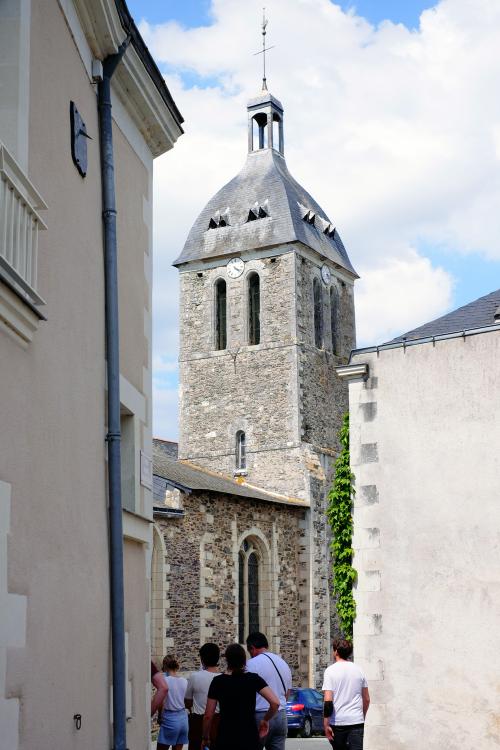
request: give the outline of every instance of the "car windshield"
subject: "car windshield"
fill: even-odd
[[[296,690],[292,690],[290,693],[290,694],[287,701],[289,703],[293,703],[297,702],[298,696],[298,691]]]

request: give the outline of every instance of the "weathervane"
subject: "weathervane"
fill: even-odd
[[[267,92],[266,67],[266,52],[276,46],[266,47],[266,29],[268,22],[265,15],[265,8],[263,8],[262,32],[263,42],[263,46],[262,50],[254,54],[256,55],[263,54],[263,75],[262,90]]]

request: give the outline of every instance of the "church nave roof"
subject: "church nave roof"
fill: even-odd
[[[241,480],[237,481],[214,471],[198,466],[190,462],[173,459],[171,452],[166,453],[162,444],[166,441],[153,439],[153,474],[161,477],[174,487],[184,491],[206,491],[237,496],[265,501],[302,507],[309,507],[309,502],[305,500],[267,491]]]

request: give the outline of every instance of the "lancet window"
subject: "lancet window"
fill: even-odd
[[[227,294],[226,283],[224,279],[219,279],[215,285],[215,348],[218,350],[226,349],[227,345]]]
[[[339,314],[338,295],[335,287],[330,287],[330,317],[331,331],[332,351],[334,354],[338,354],[339,346],[339,322],[338,320]]]
[[[314,317],[314,334],[315,346],[318,348],[322,348],[323,344],[323,302],[321,285],[318,278],[314,278],[313,285],[313,295]]]
[[[236,470],[241,471],[246,469],[246,437],[244,431],[239,430],[236,434],[236,452],[235,450],[236,457],[235,464]]]
[[[244,643],[246,636],[251,632],[260,631],[260,595],[261,561],[259,553],[250,540],[246,539],[243,543],[238,556],[238,639],[240,643]]]
[[[258,273],[253,273],[249,276],[248,285],[248,314],[249,336],[249,345],[256,345],[260,343],[260,279]]]

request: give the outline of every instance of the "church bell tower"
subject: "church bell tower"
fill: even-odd
[[[325,516],[325,496],[330,484],[332,465],[337,452],[337,436],[347,404],[347,393],[334,368],[346,361],[355,343],[353,285],[356,275],[337,230],[325,212],[289,173],[284,157],[284,111],[281,102],[266,90],[248,103],[248,155],[242,170],[210,200],[193,225],[180,256],[174,261],[180,276],[180,425],[179,458],[270,491],[309,502],[301,563],[305,572],[301,606],[308,651],[311,675],[324,667],[329,653],[330,615],[328,533]]]

